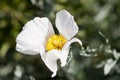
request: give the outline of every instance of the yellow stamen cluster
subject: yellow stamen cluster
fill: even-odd
[[[51,36],[48,40],[46,44],[46,50],[49,51],[53,49],[61,50],[65,43],[66,43],[66,39],[61,35],[55,35]]]

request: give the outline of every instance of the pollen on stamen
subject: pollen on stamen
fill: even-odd
[[[46,50],[49,51],[53,49],[61,50],[65,43],[66,43],[66,39],[61,35],[54,35],[50,37],[49,38],[46,44]]]

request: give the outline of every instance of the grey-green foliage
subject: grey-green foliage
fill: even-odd
[[[1,0],[0,3],[0,80],[51,80],[49,79],[56,80],[119,80],[120,78],[120,58],[119,60],[120,45],[120,0]],[[57,11],[64,9],[65,9],[69,11],[74,17],[79,27],[79,31],[76,37],[82,40],[83,44],[83,46],[81,47],[75,43],[75,44],[72,45],[71,50],[72,56],[71,60],[66,67],[63,68],[59,67],[59,70],[57,75],[55,78],[51,78],[51,73],[44,64],[41,59],[39,55],[33,56],[24,55],[15,51],[15,41],[16,37],[21,30],[24,24],[31,19],[32,19],[36,16],[43,17],[48,17],[52,23],[53,24],[55,24],[55,15]],[[20,75],[15,74],[20,71]],[[103,66],[107,66],[107,68],[105,67]],[[107,69],[107,72],[103,72],[106,71]]]

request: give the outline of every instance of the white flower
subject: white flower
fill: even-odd
[[[65,10],[62,10],[58,12],[56,16],[56,26],[60,34],[61,35],[56,35],[50,22],[48,19],[49,18],[44,17],[42,18],[36,17],[32,20],[26,23],[21,32],[17,37],[16,42],[17,42],[16,46],[16,50],[25,54],[34,55],[39,53],[40,54],[42,59],[48,68],[53,72],[52,77],[54,77],[56,75],[57,71],[57,60],[59,59],[62,67],[66,65],[70,47],[71,43],[76,42],[78,42],[81,46],[82,44],[82,43],[79,39],[75,38],[73,38],[78,32],[78,27],[73,17],[70,13]]]

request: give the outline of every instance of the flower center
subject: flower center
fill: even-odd
[[[46,50],[49,51],[53,49],[61,50],[65,43],[66,43],[66,39],[61,35],[55,35],[51,36],[48,40],[46,44]]]

